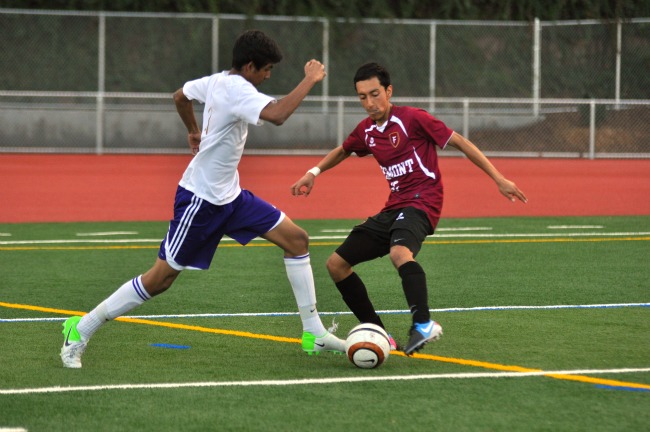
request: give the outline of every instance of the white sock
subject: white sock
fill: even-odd
[[[86,341],[105,323],[116,318],[137,307],[151,298],[144,288],[141,281],[141,276],[139,276],[124,284],[110,296],[89,313],[82,317],[77,326],[77,329],[81,337],[82,341]]]
[[[303,326],[303,331],[310,332],[318,337],[325,334],[327,331],[323,325],[316,309],[316,300],[315,287],[309,254],[291,258],[284,258],[285,266],[288,278],[292,288],[300,314]]]

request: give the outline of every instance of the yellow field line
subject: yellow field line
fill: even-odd
[[[210,328],[158,321],[132,318],[126,317],[118,317],[115,321],[120,321],[141,324],[178,329],[189,330],[210,333],[269,340],[280,342],[300,343],[301,339],[282,337],[238,331]],[[27,310],[67,315],[76,315],[83,316],[87,312],[51,308],[29,305],[0,302],[0,306],[8,308]]]
[[[211,328],[198,326],[124,317],[118,317],[117,321],[156,326],[177,329],[258,339],[289,343],[301,343],[300,339],[238,331]],[[415,353],[412,358],[483,368],[485,369],[514,372],[543,372],[543,369],[534,369],[513,365],[505,365],[489,362]],[[638,383],[596,378],[581,375],[547,374],[546,377],[562,380],[575,381],[584,383],[604,385],[615,387],[624,387],[644,389],[650,390],[650,385]],[[29,305],[0,302],[0,306],[13,309],[19,309],[68,315],[85,315],[85,312],[58,309]],[[391,351],[391,355],[406,356],[402,351]]]
[[[543,372],[543,369],[535,369],[512,365],[503,365],[494,363],[479,361],[423,354],[416,354],[412,357],[442,362],[457,364],[495,370],[517,372]],[[645,384],[606,379],[596,378],[580,375],[552,374],[543,375],[554,379],[574,381],[585,383],[611,386],[614,387],[626,387],[644,389],[650,390],[650,385]],[[391,352],[391,354],[404,355],[403,353],[397,352]]]
[[[508,243],[547,243],[570,242],[601,242],[624,241],[649,241],[650,237],[627,237],[595,238],[562,238],[518,239],[513,239],[471,240],[447,240],[425,241],[424,244],[485,244]]]
[[[424,241],[423,244],[432,245],[467,244],[493,244],[516,243],[545,243],[602,242],[625,241],[650,241],[650,237],[645,236],[643,237],[622,237],[600,238],[567,238],[513,239],[486,239],[464,240],[438,240]],[[160,245],[108,245],[104,246],[97,245],[93,246],[0,246],[0,251],[36,251],[59,250],[73,251],[78,250],[116,250],[159,249]],[[312,242],[309,246],[336,246],[341,244],[341,240],[336,242]],[[248,247],[274,247],[275,245],[271,243],[252,243],[245,246]],[[220,244],[218,248],[231,247],[244,247],[239,244],[234,243],[232,244]]]
[[[42,312],[46,312],[65,315],[80,315],[82,316],[86,314],[86,312],[74,311],[73,310],[57,309],[45,307],[30,305],[1,302],[0,301],[0,306],[6,308],[15,309],[28,310]]]
[[[124,317],[120,317],[115,320],[140,324],[164,327],[176,329],[188,330],[201,332],[227,335],[257,339],[268,340],[278,342],[297,343],[301,343],[301,339],[277,336],[230,330],[220,329],[189,325],[149,320]]]

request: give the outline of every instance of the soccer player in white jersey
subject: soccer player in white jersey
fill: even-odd
[[[173,94],[176,108],[188,132],[189,146],[194,156],[180,180],[175,199],[174,216],[170,223],[168,232],[159,249],[158,258],[151,269],[127,282],[84,317],[71,317],[63,325],[64,343],[60,354],[65,367],[80,368],[82,355],[91,336],[105,323],[128,312],[169,288],[183,269],[208,269],[220,240],[226,234],[243,245],[259,236],[279,246],[284,252],[284,264],[298,307],[303,326],[302,349],[310,354],[326,351],[345,352],[344,341],[331,334],[323,325],[316,309],[315,289],[308,248],[308,235],[281,211],[240,186],[237,168],[243,152],[249,124],[259,124],[263,119],[279,126],[293,113],[315,84],[321,81],[326,75],[324,66],[318,60],[310,60],[304,67],[305,77],[289,94],[278,100],[259,92],[256,87],[270,77],[272,67],[282,59],[277,43],[260,31],[252,30],[240,35],[234,45],[232,66],[230,70],[188,82]],[[201,130],[194,115],[193,100],[205,104]]]
[[[293,196],[309,195],[318,174],[334,167],[354,153],[360,156],[372,154],[377,161],[390,187],[389,197],[381,211],[355,227],[345,241],[328,259],[327,268],[343,299],[359,321],[372,323],[385,327],[370,300],[364,283],[353,270],[353,266],[388,254],[401,279],[403,291],[412,314],[412,325],[409,331],[409,338],[402,350],[408,355],[421,349],[427,342],[438,339],[442,334],[442,327],[430,318],[426,277],[422,267],[415,259],[426,236],[433,233],[440,217],[443,201],[443,185],[438,163],[436,147],[443,149],[448,145],[458,149],[495,181],[500,192],[512,201],[518,199],[525,203],[527,199],[514,183],[504,177],[475,145],[424,110],[406,106],[397,106],[389,102],[393,91],[388,70],[375,63],[360,66],[354,78],[355,89],[362,105],[369,116],[358,124],[342,145],[334,149],[292,186]],[[396,346],[391,337],[391,346]]]

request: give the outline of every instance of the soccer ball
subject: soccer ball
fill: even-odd
[[[363,323],[354,327],[348,334],[345,347],[348,358],[354,365],[360,368],[367,369],[375,368],[379,366],[388,358],[390,351],[389,337],[385,330],[377,325],[369,323]]]

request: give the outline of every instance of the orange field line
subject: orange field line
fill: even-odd
[[[118,317],[117,321],[156,326],[177,329],[257,339],[288,343],[301,343],[301,339],[230,330],[220,329],[158,321],[124,317]],[[416,353],[410,356],[414,358],[482,368],[486,369],[515,372],[544,372],[540,369],[534,369],[513,365],[505,365],[488,362]],[[589,377],[580,375],[548,374],[547,377],[562,380],[575,381],[584,383],[604,385],[615,387],[623,387],[645,389],[650,390],[650,385],[645,384]],[[29,305],[0,302],[1,307],[53,313],[65,315],[85,315],[85,312],[59,309]],[[402,351],[392,351],[391,355],[406,356]]]

